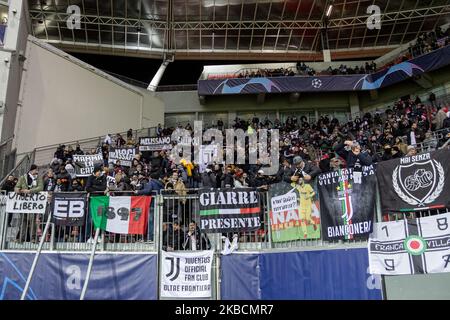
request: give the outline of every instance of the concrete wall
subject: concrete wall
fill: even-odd
[[[450,300],[450,273],[441,273],[439,274],[415,275],[385,276],[385,281],[387,300]]]
[[[432,88],[425,89],[411,79],[405,81],[378,91],[378,97],[375,101],[371,98],[369,92],[362,92],[358,93],[360,108],[365,111],[373,110],[377,108],[381,108],[386,105],[392,105],[392,102],[397,100],[401,97],[410,94],[415,97],[417,95],[422,98],[422,101],[427,101],[430,92],[434,92],[437,97],[450,94],[450,66],[448,66],[427,74],[431,77]]]
[[[182,92],[158,92],[157,97],[164,101],[166,113],[199,112],[238,111],[248,111],[281,110],[316,109],[349,109],[349,99],[347,93],[308,94],[308,93],[301,94],[298,102],[290,103],[288,94],[275,94],[266,96],[264,103],[258,105],[256,95],[226,96],[210,96],[206,97],[206,104],[201,106],[197,91],[184,91]]]
[[[37,147],[100,136],[109,133],[126,131],[130,128],[136,129],[153,126],[163,122],[163,104],[149,92],[135,88],[97,70],[61,51],[30,36],[28,42],[26,63],[21,90],[22,105],[16,119],[16,134],[14,142],[18,154],[30,151]]]
[[[20,89],[22,77],[23,63],[27,43],[28,31],[30,26],[30,22],[28,16],[27,2],[20,0],[10,0],[8,11],[8,23],[6,31],[4,45],[0,50],[0,130],[1,134],[0,159],[0,175],[6,174],[14,165],[15,159],[11,154],[13,147],[12,139],[14,134],[14,128],[18,105],[21,103],[19,99]]]

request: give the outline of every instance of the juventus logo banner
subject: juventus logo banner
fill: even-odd
[[[87,194],[81,193],[54,193],[52,197],[52,210],[53,214],[52,218],[54,223],[58,225],[75,226],[80,226],[84,225],[85,218],[87,209]]]
[[[450,213],[446,213],[417,219],[405,219],[398,221],[378,223],[374,224],[374,232],[371,234],[369,242],[369,256],[370,274],[377,274],[393,275],[408,274],[417,274],[450,272]]]
[[[321,215],[323,239],[330,241],[341,239],[349,240],[352,239],[367,239],[372,230],[372,225],[374,216],[375,196],[376,187],[375,170],[373,166],[362,167],[362,171],[354,171],[352,168],[329,172],[319,175],[318,180],[318,185],[320,200],[320,209]]]
[[[205,189],[200,191],[199,201],[200,205],[200,214],[201,230],[206,233],[251,231],[258,230],[261,225],[260,210],[260,197],[258,192],[254,190],[245,189],[236,188],[238,189]]]
[[[162,251],[162,262],[160,294],[161,297],[178,298],[207,298],[211,297],[211,267],[213,259],[213,249],[208,251],[176,252],[170,252]]]
[[[450,207],[450,150],[439,150],[438,151],[382,162],[378,166],[377,175],[381,197],[382,211],[386,214],[390,212],[405,212],[419,210],[424,210]]]
[[[316,201],[315,193],[311,185],[304,183],[301,185],[292,186],[287,183],[283,182],[272,185],[269,191],[270,203],[270,224],[273,242],[279,242],[304,239],[315,239],[320,238],[320,219],[318,207],[318,201]]]

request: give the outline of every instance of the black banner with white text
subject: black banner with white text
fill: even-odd
[[[223,232],[233,232],[258,230],[261,226],[260,207],[260,196],[257,190],[245,189],[241,189],[215,189],[201,190],[199,198],[200,206],[200,229],[206,233]]]
[[[367,239],[372,230],[375,207],[375,200],[376,184],[375,169],[372,165],[366,167],[362,167],[362,171],[354,171],[353,168],[333,171],[319,175],[318,180],[318,185],[320,200],[320,208],[322,224],[322,231],[324,240],[332,241],[342,239]]]
[[[58,225],[73,226],[80,226],[84,225],[85,218],[87,210],[87,194],[83,193],[54,193],[52,196],[52,219],[54,223]]]

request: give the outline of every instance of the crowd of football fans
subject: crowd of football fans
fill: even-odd
[[[367,113],[347,122],[340,122],[335,118],[324,116],[313,122],[308,122],[306,117],[289,117],[283,122],[278,120],[260,119],[256,116],[247,120],[236,118],[231,127],[235,129],[242,129],[248,134],[255,133],[260,129],[278,129],[280,134],[279,149],[280,170],[277,175],[267,176],[264,171],[267,164],[226,165],[222,163],[211,164],[202,170],[198,164],[189,159],[184,159],[176,163],[168,150],[149,152],[141,152],[134,157],[131,167],[124,167],[119,160],[113,164],[108,161],[110,146],[119,147],[139,147],[139,141],[133,137],[131,128],[125,138],[118,134],[114,136],[108,135],[97,149],[82,150],[79,145],[72,146],[59,145],[43,178],[43,191],[133,191],[138,194],[146,194],[164,189],[171,189],[181,192],[188,189],[202,187],[247,187],[266,188],[272,183],[282,181],[290,182],[298,168],[308,168],[302,170],[308,180],[313,179],[318,173],[336,169],[335,162],[341,167],[351,167],[358,163],[365,165],[413,154],[419,149],[420,152],[434,150],[444,145],[447,141],[450,124],[450,114],[447,106],[438,106],[417,99],[400,100],[384,112]],[[94,154],[102,152],[104,162],[102,166],[97,166],[93,175],[87,178],[77,178],[72,155]],[[9,176],[3,185],[2,190],[13,191],[19,177]],[[175,128],[163,128],[159,126],[157,130],[157,136],[166,136],[171,134]],[[216,127],[223,130],[225,136],[223,122],[219,121]],[[192,127],[189,123],[184,128],[193,133]],[[107,182],[106,176],[114,177]]]

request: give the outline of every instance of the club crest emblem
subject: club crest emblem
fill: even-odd
[[[442,193],[445,182],[444,170],[441,164],[435,160],[430,160],[423,162],[417,162],[407,165],[400,165],[396,167],[392,175],[393,187],[398,196],[405,202],[411,205],[425,206],[425,204],[432,203]]]

